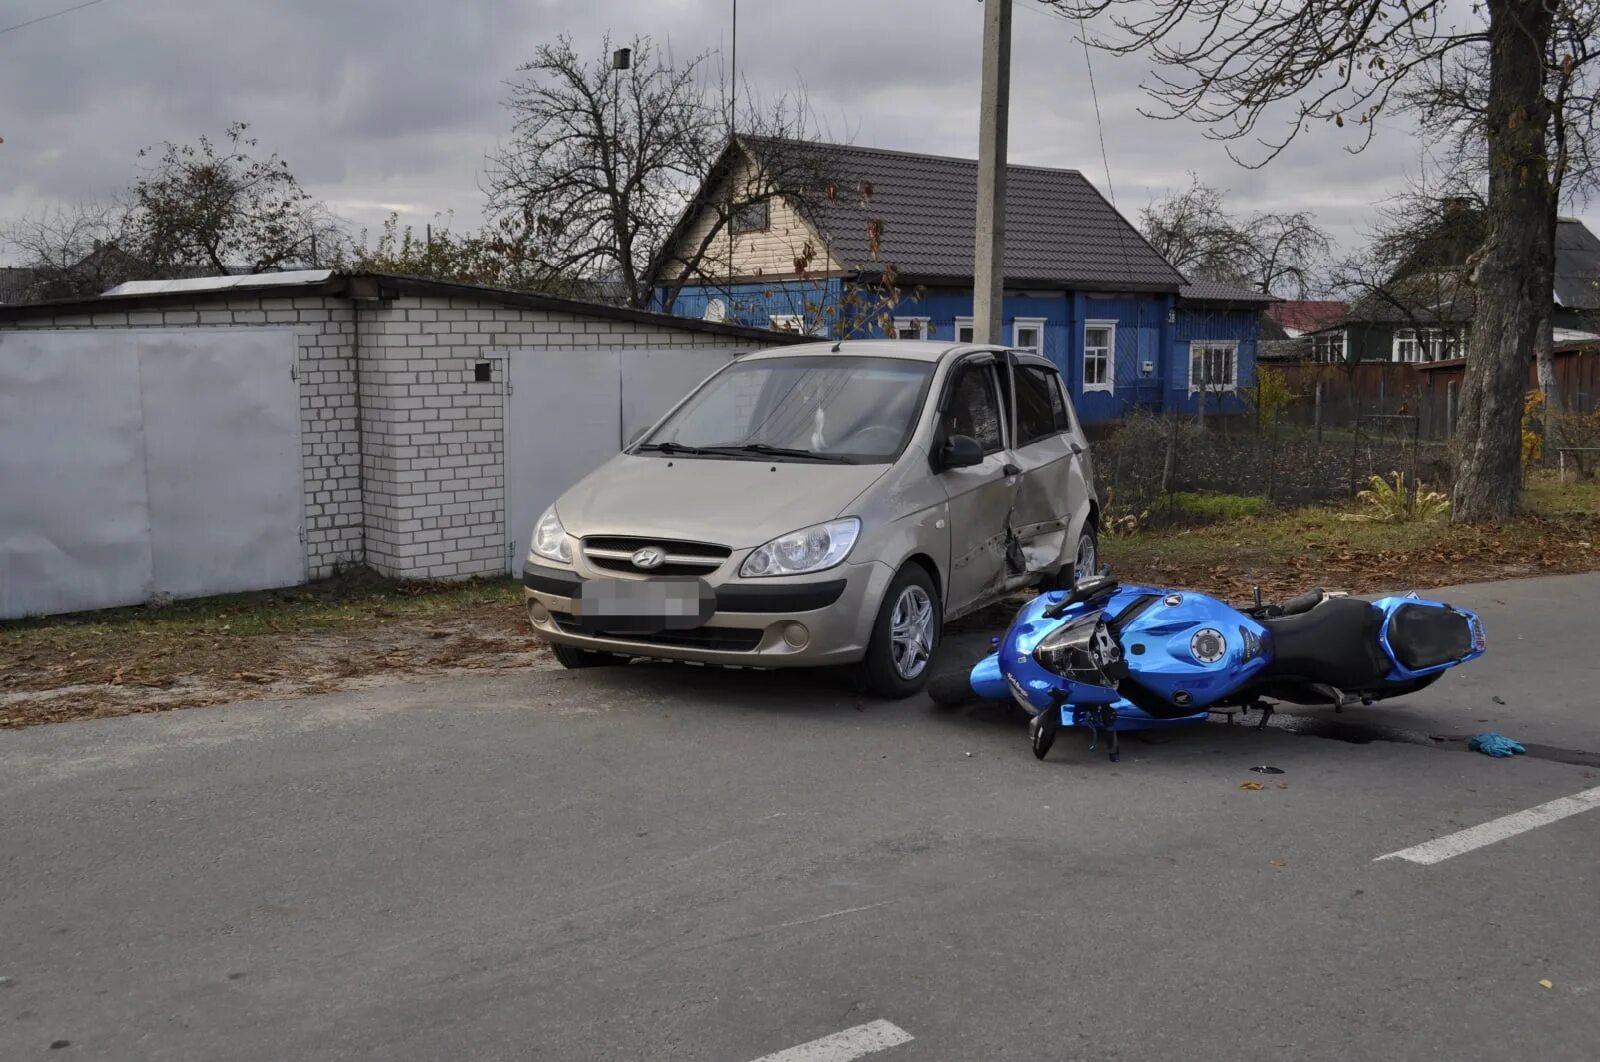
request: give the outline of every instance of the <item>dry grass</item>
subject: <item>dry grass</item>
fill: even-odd
[[[1295,593],[1316,585],[1358,592],[1431,587],[1471,581],[1600,569],[1600,482],[1558,484],[1548,476],[1535,479],[1524,496],[1530,513],[1523,518],[1499,527],[1465,527],[1439,520],[1393,524],[1342,520],[1348,509],[1309,508],[1166,532],[1144,532],[1107,540],[1102,551],[1123,581],[1201,588],[1232,600],[1245,600],[1257,584],[1268,598]]]
[[[372,684],[420,672],[548,665],[550,659],[521,611],[521,589],[511,579],[452,584],[400,584],[364,572],[290,589],[179,602],[162,609],[128,608],[0,624],[0,729],[62,720],[170,710],[253,698],[292,696]]]

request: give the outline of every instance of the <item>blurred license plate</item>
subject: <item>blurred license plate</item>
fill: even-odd
[[[649,580],[590,580],[583,583],[574,604],[575,617],[583,628],[621,633],[647,633],[664,630],[685,630],[701,626],[715,612],[715,594],[704,581],[696,579],[653,579]]]

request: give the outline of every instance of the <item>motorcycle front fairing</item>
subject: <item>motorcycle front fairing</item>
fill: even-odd
[[[1074,604],[1058,617],[1044,615],[1066,597],[1061,591],[1043,594],[1023,606],[995,652],[974,667],[970,679],[974,692],[990,700],[1012,699],[1034,716],[1047,711],[1059,711],[1061,725],[1120,731],[1189,724],[1205,719],[1207,707],[1250,682],[1265,664],[1262,626],[1221,602],[1201,594],[1169,592],[1149,587],[1123,586],[1106,596]],[[1119,644],[1130,674],[1117,685],[1078,681],[1048,669],[1035,657],[1039,644],[1064,627],[1098,613]]]

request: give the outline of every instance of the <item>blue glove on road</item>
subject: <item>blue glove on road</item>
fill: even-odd
[[[1506,757],[1526,753],[1523,745],[1503,735],[1491,732],[1472,736],[1467,743],[1469,748],[1497,758]]]

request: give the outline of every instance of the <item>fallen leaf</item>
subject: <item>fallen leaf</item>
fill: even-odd
[[[1263,783],[1257,782],[1245,782],[1238,787],[1242,790],[1253,791],[1258,791],[1264,789]]]
[[[1553,982],[1548,979],[1542,979],[1537,983],[1541,986],[1547,989],[1553,988]]]

